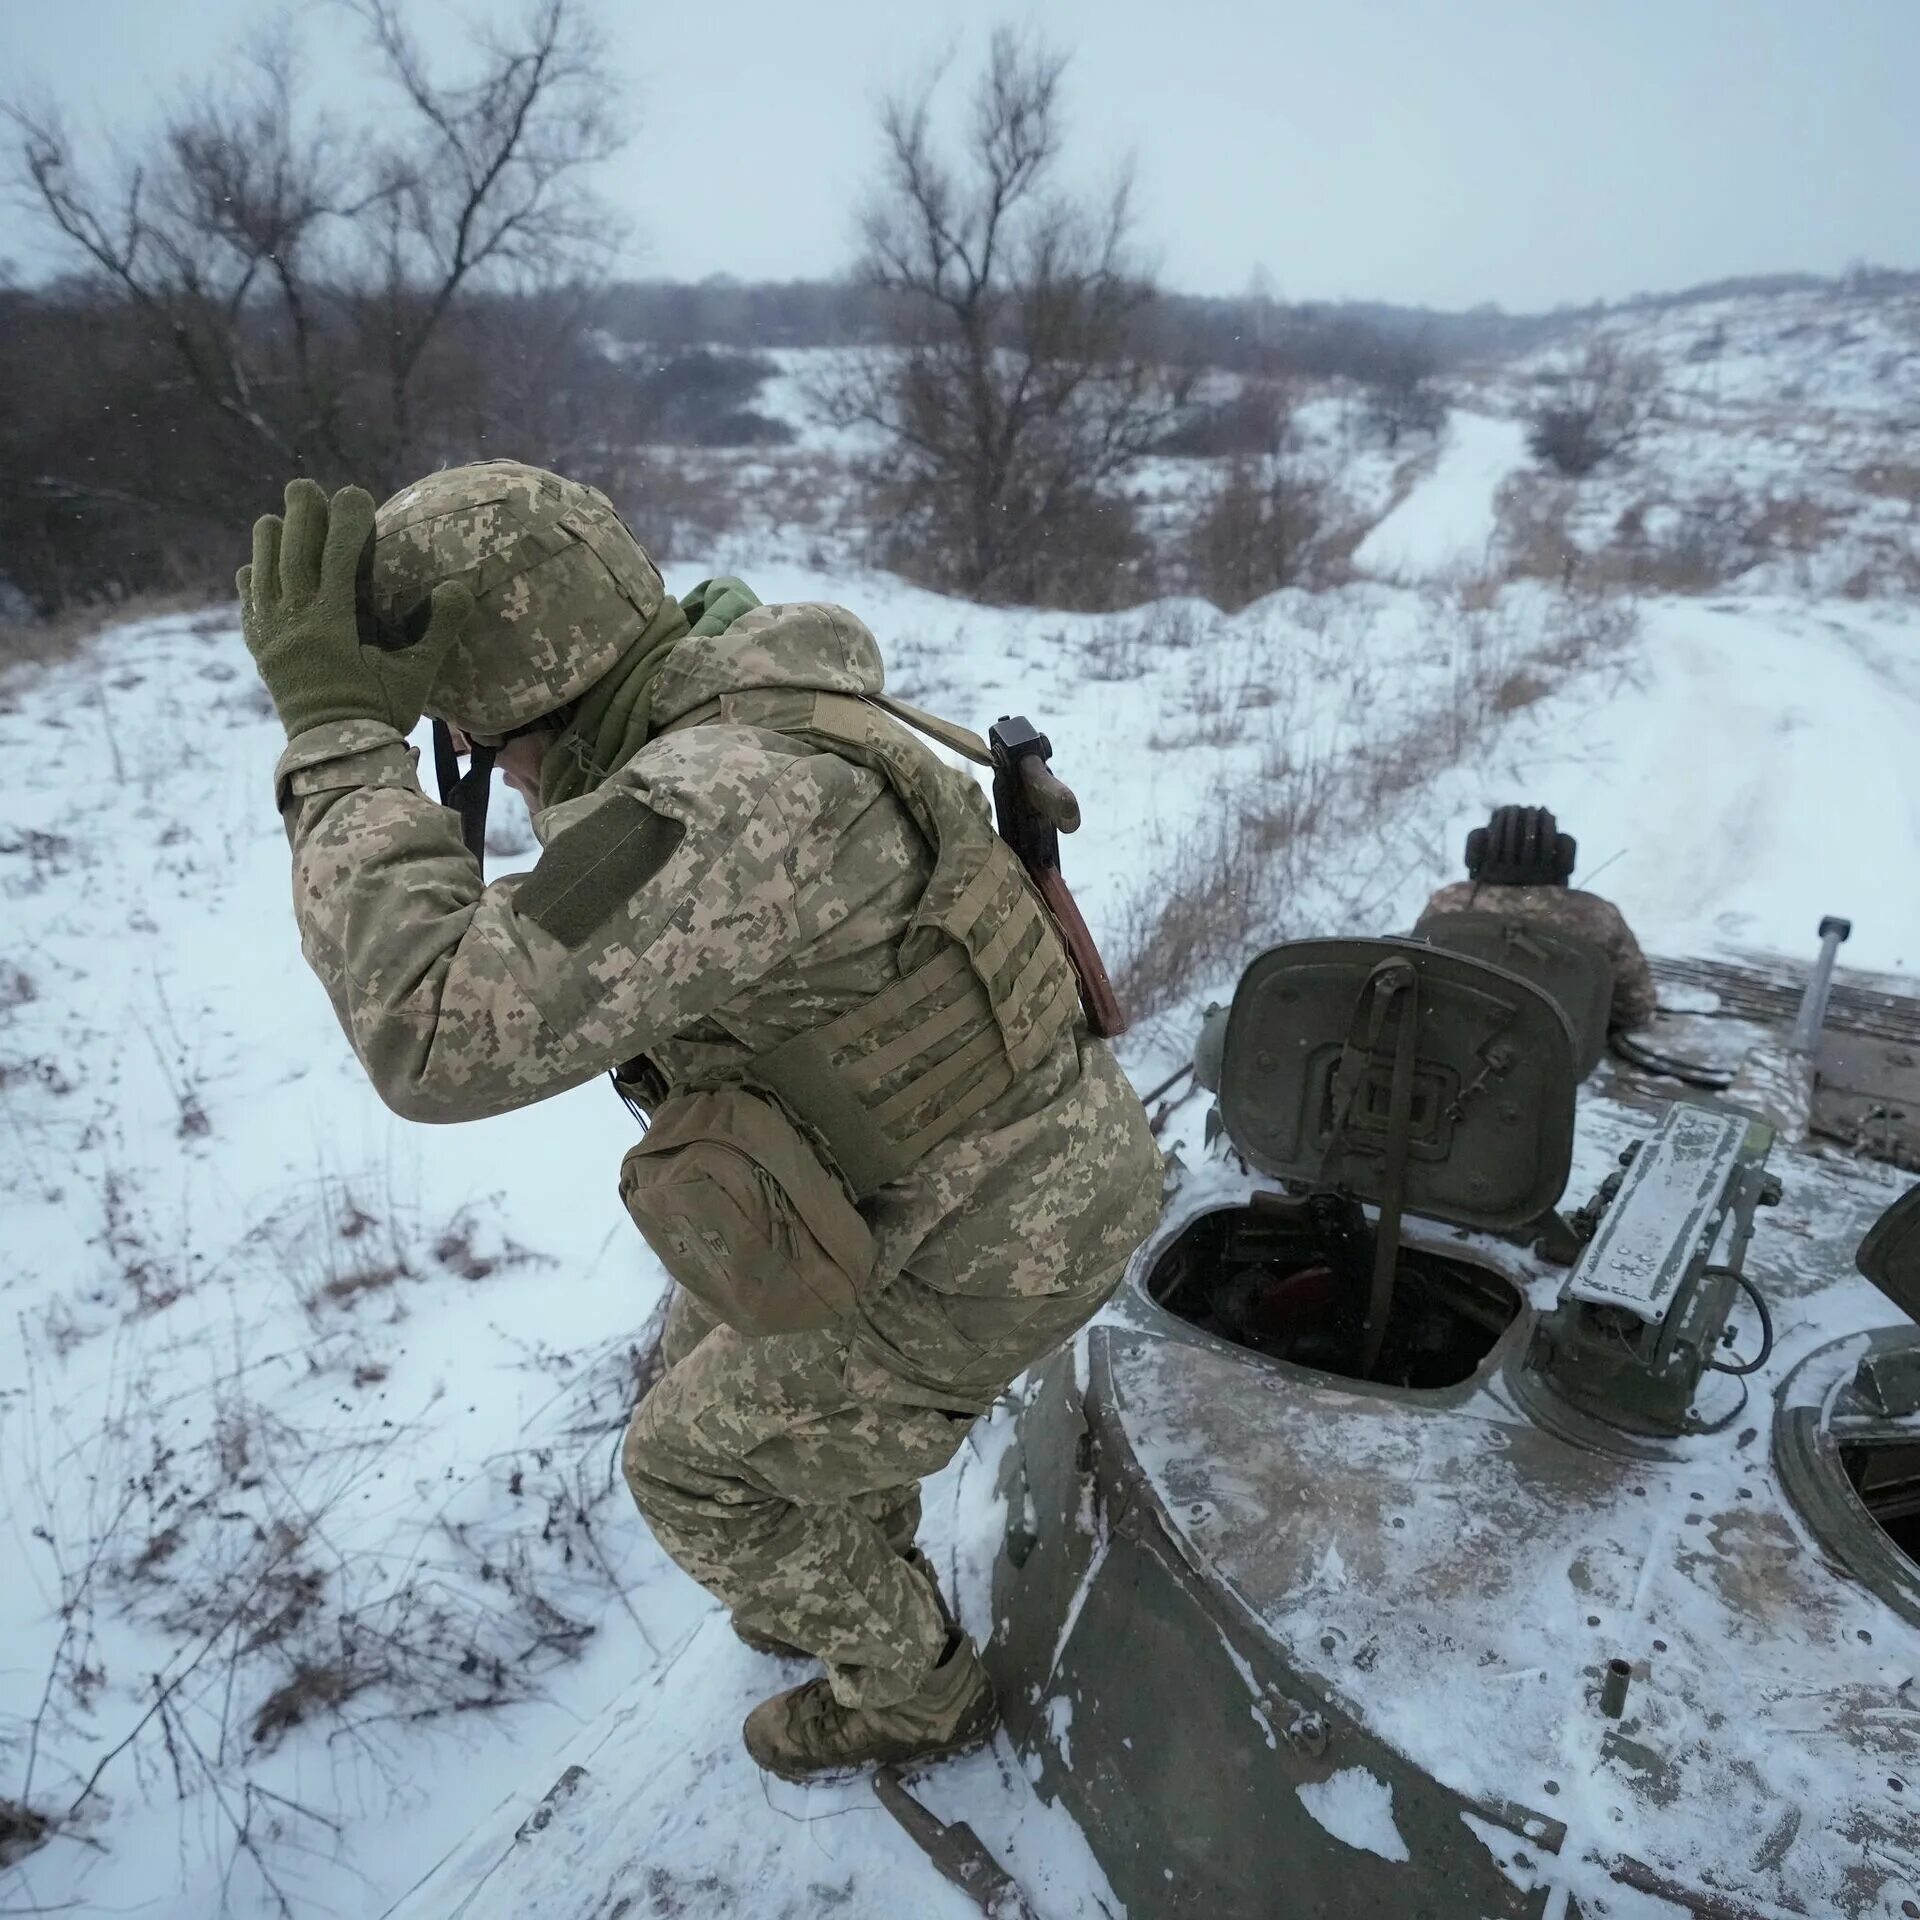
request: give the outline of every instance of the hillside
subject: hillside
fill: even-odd
[[[613,1453],[663,1291],[612,1190],[631,1121],[603,1087],[471,1129],[407,1127],[373,1100],[298,956],[268,779],[279,737],[226,609],[112,628],[84,655],[0,686],[0,740],[16,772],[0,802],[0,1098],[6,1118],[4,1299],[17,1332],[0,1361],[0,1483],[22,1575],[0,1588],[2,1792],[61,1823],[6,1887],[23,1910],[451,1915],[569,1764],[587,1768],[564,1850],[526,1851],[498,1873],[484,1912],[602,1913],[592,1875],[618,1865],[632,1916],[969,1914],[859,1786],[803,1791],[762,1780],[737,1744],[738,1719],[787,1674],[738,1645],[705,1597],[652,1547],[619,1486]],[[1168,1074],[1252,947],[1285,934],[1404,928],[1493,802],[1549,803],[1581,841],[1580,870],[1664,953],[1809,952],[1823,912],[1853,915],[1850,965],[1920,975],[1920,797],[1912,778],[1920,728],[1920,300],[1794,289],[1606,317],[1663,370],[1663,409],[1625,462],[1576,485],[1538,477],[1518,417],[1569,346],[1452,381],[1448,427],[1390,452],[1368,442],[1337,382],[1297,397],[1294,452],[1339,485],[1358,529],[1340,581],[1277,592],[1228,617],[1187,596],[1105,616],[981,607],[932,595],[866,565],[842,441],[812,429],[801,397],[810,349],[792,349],[755,404],[801,428],[792,448],[709,455],[745,502],[724,537],[683,516],[667,541],[670,583],[739,571],[768,599],[841,600],[875,628],[900,694],[975,725],[1020,710],[1048,729],[1089,822],[1066,856],[1086,913],[1145,1014],[1123,1056],[1143,1089]],[[1096,1868],[1005,1746],[943,1771],[927,1797],[973,1825],[1054,1920],[1113,1912]],[[1003,1412],[928,1489],[925,1541],[978,1628],[1001,1517],[992,1484]],[[1652,563],[1713,512],[1732,530],[1684,591]],[[1214,481],[1208,462],[1162,460],[1142,483],[1172,513]],[[531,837],[503,801],[494,874],[532,863]]]
[[[1652,419],[1627,460],[1574,486],[1550,487],[1513,506],[1512,524],[1532,533],[1561,524],[1582,549],[1637,584],[1700,592],[1734,584],[1742,589],[1869,598],[1920,592],[1920,291],[1851,293],[1825,288],[1699,300],[1606,317],[1588,329],[1655,368],[1660,395]],[[1499,410],[1519,410],[1545,378],[1574,359],[1579,341],[1528,356],[1482,381],[1479,392]]]

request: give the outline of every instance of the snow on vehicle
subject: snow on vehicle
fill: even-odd
[[[1920,1194],[1844,1145],[1910,1164],[1920,1003],[1890,982],[1832,985],[1835,936],[1809,982],[1783,967],[1657,964],[1669,1013],[1657,1037],[1693,1085],[1612,1059],[1584,1087],[1594,996],[1529,945],[1507,964],[1410,940],[1301,941],[1255,958],[1212,1037],[1215,1153],[1176,1175],[1163,1224],[1135,1258],[1115,1309],[1031,1380],[1004,1472],[1010,1522],[995,1572],[993,1664],[1013,1734],[1043,1794],[1066,1803],[1132,1915],[1700,1918],[1920,1916],[1920,1329]]]

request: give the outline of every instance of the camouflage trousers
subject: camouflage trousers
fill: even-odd
[[[682,1291],[673,1299],[662,1344],[667,1370],[641,1402],[623,1441],[623,1469],[637,1503],[665,1552],[731,1610],[738,1624],[821,1657],[836,1698],[849,1707],[883,1707],[915,1694],[945,1649],[947,1627],[929,1581],[908,1559],[920,1517],[920,1480],[946,1465],[999,1389],[1083,1325],[1117,1284],[1117,1268],[1075,1292],[1014,1301],[944,1297],[903,1275],[889,1289],[876,1316],[885,1334],[852,1338],[837,1330],[754,1338],[712,1320]]]

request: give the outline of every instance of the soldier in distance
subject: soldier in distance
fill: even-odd
[[[1415,925],[1415,934],[1426,933],[1436,919],[1451,913],[1492,912],[1536,919],[1591,941],[1606,953],[1613,966],[1612,1026],[1624,1030],[1649,1025],[1658,1006],[1656,989],[1643,952],[1617,906],[1599,895],[1569,887],[1576,851],[1575,839],[1559,831],[1551,810],[1509,805],[1494,809],[1487,826],[1470,831],[1466,845],[1467,881],[1446,884],[1432,895]]]
[[[677,1285],[663,1341],[667,1371],[634,1413],[622,1455],[632,1493],[665,1551],[723,1602],[750,1643],[820,1658],[825,1672],[755,1708],[743,1732],[758,1763],[792,1780],[957,1751],[988,1738],[998,1716],[989,1681],[915,1546],[921,1478],[943,1467],[1001,1387],[1075,1331],[1106,1298],[1157,1214],[1161,1165],[1138,1103],[1104,1043],[1089,1036],[1062,941],[970,780],[949,768],[891,711],[874,636],[844,608],[762,605],[740,581],[710,580],[679,601],[601,494],[528,465],[493,461],[429,476],[385,503],[296,480],[281,515],[261,519],[239,585],[247,643],[289,736],[273,782],[290,839],[301,944],[374,1088],[395,1111],[421,1121],[471,1121],[543,1099],[609,1070],[652,1125],[620,1168],[622,1198]],[[424,712],[457,729],[529,797],[542,852],[534,871],[487,885],[454,811],[424,796],[406,739]]]

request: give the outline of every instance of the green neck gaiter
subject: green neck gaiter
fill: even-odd
[[[541,811],[590,793],[636,754],[651,736],[652,686],[677,642],[691,635],[718,635],[762,602],[741,580],[723,576],[703,582],[680,601],[667,600],[615,665],[579,699],[566,729],[546,754],[542,767],[539,806]]]

